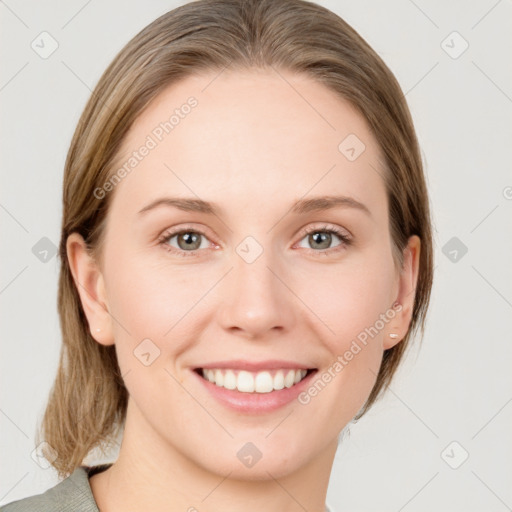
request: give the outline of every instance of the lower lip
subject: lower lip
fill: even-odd
[[[202,377],[195,371],[191,371],[201,382],[207,390],[221,403],[238,412],[247,413],[262,413],[274,411],[288,404],[297,398],[299,394],[307,388],[312,378],[317,373],[317,369],[307,375],[303,380],[289,388],[285,388],[267,393],[253,393],[241,392],[237,390],[230,390],[215,384]]]

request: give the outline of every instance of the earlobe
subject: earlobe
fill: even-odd
[[[407,247],[404,250],[403,266],[399,274],[398,293],[394,302],[400,304],[400,310],[397,312],[393,321],[390,325],[389,333],[386,334],[383,343],[383,349],[387,349],[391,348],[402,340],[406,336],[411,320],[414,306],[419,268],[419,259],[421,247],[421,240],[417,235],[413,235],[409,239]]]
[[[66,244],[68,262],[73,278],[75,286],[78,292],[83,309],[88,321],[91,336],[99,343],[105,345],[110,345],[114,344],[111,317],[109,313],[104,280],[103,276],[99,268],[97,263],[87,249],[85,242],[80,234],[76,233],[72,233],[68,238]]]

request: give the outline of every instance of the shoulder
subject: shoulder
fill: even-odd
[[[41,494],[30,496],[10,503],[1,507],[0,512],[91,512],[99,512],[97,505],[94,499],[88,478],[90,473],[96,469],[86,466],[80,466],[73,473],[50,489]]]

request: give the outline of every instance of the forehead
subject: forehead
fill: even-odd
[[[124,140],[113,169],[123,166],[130,172],[116,187],[114,202],[128,201],[141,208],[150,200],[166,194],[204,197],[221,203],[229,199],[234,206],[248,205],[251,200],[256,208],[263,201],[282,202],[285,197],[298,198],[310,193],[315,195],[333,193],[348,194],[363,202],[373,203],[381,199],[384,192],[379,147],[365,120],[351,105],[325,86],[306,76],[271,69],[265,70],[210,72],[190,76],[164,89],[135,121]]]

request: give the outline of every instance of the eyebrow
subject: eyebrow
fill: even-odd
[[[313,212],[323,211],[339,207],[352,208],[363,212],[371,217],[371,213],[367,206],[353,198],[346,196],[317,196],[307,199],[301,199],[296,201],[291,208],[291,212],[298,215],[302,215]],[[161,206],[174,207],[181,210],[191,212],[195,212],[218,216],[220,212],[219,206],[213,203],[199,199],[178,197],[164,197],[153,201],[141,209],[138,213],[142,214]]]

